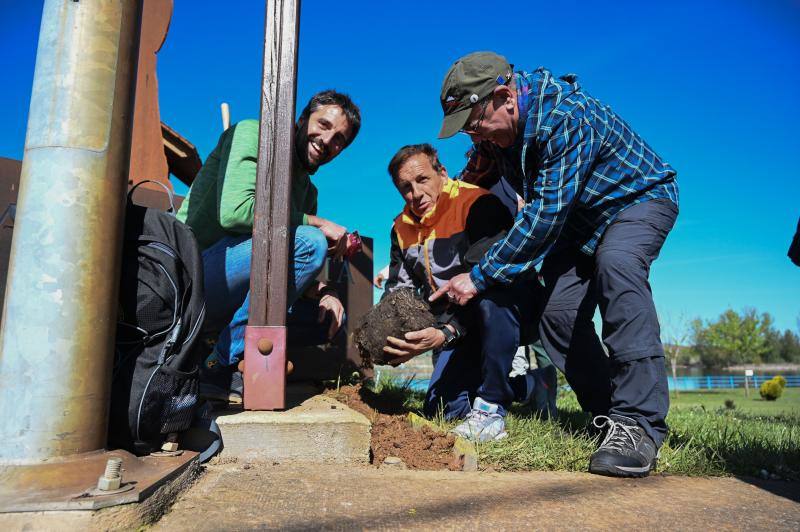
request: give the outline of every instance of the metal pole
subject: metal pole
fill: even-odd
[[[252,247],[249,319],[245,334],[244,408],[251,410],[272,410],[285,408],[287,282],[288,278],[289,228],[289,205],[292,175],[300,6],[300,0],[269,0],[267,4],[256,193]]]
[[[45,0],[36,63],[0,341],[0,464],[21,464],[100,449],[105,446],[125,196],[130,149],[130,127],[141,15],[139,0]]]

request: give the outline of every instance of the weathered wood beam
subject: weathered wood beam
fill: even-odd
[[[244,407],[251,410],[272,410],[285,408],[287,280],[288,274],[290,191],[291,190],[299,28],[300,0],[271,0],[267,2],[260,127],[251,271],[249,320],[245,340],[245,384]]]

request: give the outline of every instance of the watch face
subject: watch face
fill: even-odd
[[[451,332],[449,328],[445,326],[442,326],[441,329],[445,336],[445,340],[443,346],[448,347],[456,340],[457,336],[452,332]]]

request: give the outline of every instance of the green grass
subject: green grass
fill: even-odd
[[[800,415],[800,388],[786,388],[780,398],[775,401],[766,401],[760,397],[757,390],[750,390],[749,397],[746,397],[744,389],[721,390],[689,392],[680,392],[677,397],[673,391],[670,395],[671,409],[682,409],[688,407],[700,407],[710,410],[725,408],[725,400],[732,400],[735,406],[735,410],[751,414],[766,415]]]
[[[671,395],[672,404],[668,418],[670,433],[661,451],[657,472],[695,476],[758,475],[764,470],[785,479],[800,480],[800,389],[787,389],[778,401],[765,401],[752,392],[749,398],[745,398],[743,390],[708,392],[684,392],[676,399]],[[559,416],[558,420],[546,421],[537,418],[524,408],[512,407],[507,419],[508,438],[479,446],[478,450],[481,467],[513,471],[540,470],[586,471],[589,458],[599,442],[586,431],[591,419],[581,412],[573,393],[560,393],[558,402]],[[380,382],[376,388],[379,395],[391,394],[408,409],[420,410],[422,395],[402,383]],[[438,419],[437,423],[444,430],[455,425]],[[726,399],[734,400],[734,409],[725,408]]]

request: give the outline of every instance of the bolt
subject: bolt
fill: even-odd
[[[103,491],[112,491],[120,488],[121,482],[121,473],[122,459],[115,457],[107,460],[105,471],[103,475],[98,480],[97,489]]]
[[[111,479],[120,478],[121,474],[122,459],[115,457],[107,460],[106,469],[105,467],[104,477]]]

